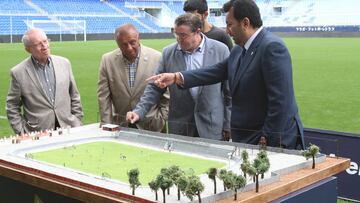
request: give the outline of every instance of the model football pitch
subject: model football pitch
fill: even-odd
[[[226,165],[224,162],[216,161],[178,154],[167,151],[160,151],[119,143],[102,141],[70,146],[69,146],[58,149],[34,153],[32,155],[35,160],[43,161],[49,163],[77,170],[84,172],[117,180],[128,183],[128,179],[127,172],[131,169],[138,168],[140,172],[139,178],[142,185],[146,185],[160,173],[160,169],[173,165],[177,165],[183,170],[188,173],[192,172],[197,175],[204,173],[211,167],[220,168]]]

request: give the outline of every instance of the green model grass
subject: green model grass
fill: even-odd
[[[34,159],[70,168],[100,176],[104,176],[108,178],[119,180],[126,183],[128,182],[127,172],[131,169],[138,168],[140,172],[139,178],[142,185],[146,185],[160,173],[160,169],[166,167],[166,168],[172,165],[178,165],[183,171],[194,171],[196,175],[204,173],[211,167],[221,168],[227,165],[223,162],[182,155],[166,151],[160,151],[113,142],[103,142],[96,142],[67,147],[48,151],[40,152],[32,154]]]

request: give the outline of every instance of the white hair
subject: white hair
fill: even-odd
[[[25,47],[28,47],[32,45],[32,41],[30,39],[29,35],[30,35],[35,32],[37,32],[46,37],[47,37],[45,32],[42,29],[38,28],[32,28],[30,29],[24,33],[23,37],[22,35],[22,40],[21,40]]]

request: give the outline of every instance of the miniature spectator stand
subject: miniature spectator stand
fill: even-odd
[[[120,126],[119,125],[111,124],[105,124],[101,126],[103,130],[108,131],[113,131],[111,132],[115,131],[119,131],[120,130]]]
[[[18,138],[23,141],[31,139],[31,134],[26,133],[24,134],[23,134],[19,136],[17,135]]]
[[[11,143],[16,144],[20,143],[21,141],[32,140],[38,140],[42,138],[43,137],[47,137],[47,136],[51,137],[53,131],[51,130],[44,130],[46,131],[40,130],[42,131],[36,131],[28,133],[27,133],[20,135],[12,136],[10,137]]]
[[[15,136],[17,137],[12,138],[12,144],[19,144],[20,143],[20,139],[19,136]]]

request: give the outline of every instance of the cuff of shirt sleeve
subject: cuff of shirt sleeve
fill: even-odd
[[[176,72],[175,75],[175,83],[180,86],[182,87],[184,83],[184,77],[182,73],[180,72]]]

